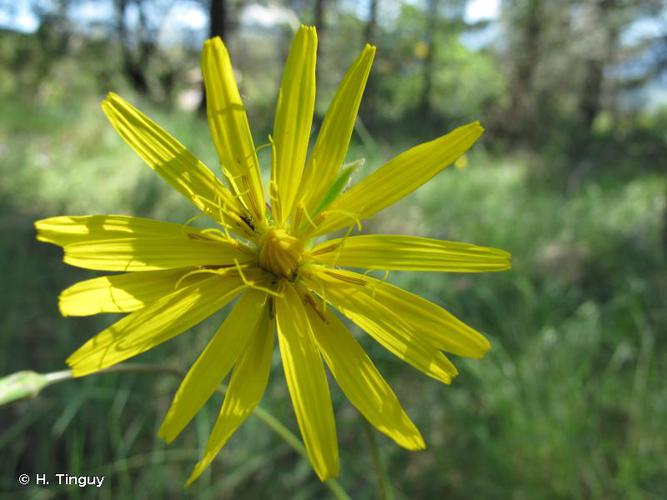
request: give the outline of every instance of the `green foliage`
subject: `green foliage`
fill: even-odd
[[[397,498],[500,498],[513,494],[528,498],[593,496],[599,498],[656,497],[667,485],[662,465],[667,446],[660,427],[667,417],[667,394],[659,377],[667,367],[667,346],[658,333],[667,327],[663,305],[667,290],[659,238],[665,183],[650,172],[627,183],[590,181],[574,197],[529,185],[525,162],[509,158],[501,161],[477,153],[466,170],[449,169],[410,198],[371,223],[376,231],[416,233],[506,248],[513,253],[513,271],[489,275],[394,274],[391,279],[442,304],[492,337],[493,349],[483,361],[456,360],[462,374],[451,387],[441,386],[398,362],[366,338],[359,336],[425,435],[429,448],[421,453],[408,453],[381,436],[379,443]],[[3,275],[0,350],[0,374],[29,368],[44,371],[62,369],[64,357],[113,318],[60,319],[55,296],[63,287],[91,274],[62,265],[58,249],[33,241],[32,220],[59,213],[136,213],[183,222],[190,216],[186,203],[175,197],[107,128],[95,102],[83,101],[74,106],[34,107],[16,100],[2,116],[2,142],[12,146],[3,165],[3,232],[0,242],[0,261],[11,264]],[[138,488],[152,496],[180,495],[182,485],[206,440],[221,400],[214,400],[175,444],[167,448],[154,435],[178,382],[174,378],[136,374],[110,374],[63,384],[46,390],[39,398],[2,408],[0,442],[7,474],[1,477],[2,491],[17,491],[15,476],[21,472],[107,474],[108,487],[101,496],[129,495]],[[197,498],[291,496],[320,499],[325,492],[308,466],[256,421],[249,421],[201,481],[188,492]],[[333,391],[342,453],[342,484],[358,498],[372,498],[375,485],[359,419],[337,389]],[[207,341],[223,314],[139,359],[187,368]],[[204,122],[180,113],[152,112],[148,111],[206,159],[213,155]],[[296,431],[296,426],[277,358],[265,406]],[[38,152],[50,160],[47,166],[40,165]],[[351,157],[365,155],[356,145]]]
[[[367,157],[367,165],[352,177],[355,181],[395,154],[464,120],[480,118],[489,129],[464,169],[449,168],[409,198],[364,226],[377,232],[417,234],[499,247],[513,253],[513,269],[505,273],[473,275],[392,274],[389,279],[437,302],[491,337],[493,348],[484,360],[455,360],[462,373],[450,387],[441,386],[399,362],[356,329],[359,338],[396,391],[429,445],[423,453],[407,452],[380,435],[378,442],[396,498],[545,498],[661,498],[667,489],[666,458],[667,391],[661,378],[667,368],[665,251],[663,242],[666,185],[663,174],[667,128],[666,110],[628,112],[611,96],[589,129],[581,124],[579,90],[585,69],[568,44],[557,44],[558,24],[549,25],[533,86],[522,91],[523,105],[512,108],[520,50],[505,56],[497,46],[480,52],[462,45],[457,17],[442,20],[435,37],[432,116],[427,120],[417,112],[423,80],[424,4],[403,3],[400,18],[378,27],[378,55],[369,84],[369,108],[364,106],[347,162]],[[0,261],[3,271],[0,301],[0,376],[23,370],[56,371],[73,350],[117,317],[60,318],[56,295],[66,286],[95,274],[63,265],[60,249],[34,241],[33,220],[58,214],[125,213],[184,223],[196,213],[140,161],[107,124],[98,103],[108,90],[117,90],[170,131],[217,172],[217,161],[203,116],[156,104],[126,91],[117,46],[75,38],[69,54],[47,58],[49,33],[33,36],[2,33],[0,40],[0,138]],[[217,396],[169,448],[155,437],[178,383],[173,377],[143,374],[108,374],[65,383],[43,390],[37,398],[0,408],[0,451],[3,457],[0,492],[9,496],[132,498],[139,491],[149,498],[182,497],[182,485],[205,445],[222,400]],[[324,498],[327,493],[305,461],[251,418],[204,476],[186,494],[196,498]],[[289,31],[238,33],[229,45],[258,146],[267,141]],[[356,498],[374,498],[376,490],[361,419],[332,383],[342,460],[341,484]],[[330,26],[323,36],[317,110],[321,118],[340,76],[362,46],[363,21],[354,13],[341,11],[329,16]],[[199,327],[138,359],[188,369],[227,312],[223,311]],[[95,493],[55,487],[20,487],[15,480],[20,473],[64,473],[106,474],[105,487]],[[296,424],[277,355],[264,405],[296,432]],[[506,9],[511,27],[525,27],[525,19]],[[352,171],[344,171],[331,190],[342,189]],[[198,88],[199,83],[179,81],[174,90]],[[515,31],[505,39],[512,48],[522,32]],[[527,132],[517,141],[513,124]],[[259,154],[268,167],[269,147]]]

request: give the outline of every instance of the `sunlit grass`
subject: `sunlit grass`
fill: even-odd
[[[667,368],[665,259],[659,242],[666,184],[659,176],[643,175],[615,185],[591,180],[569,195],[529,182],[529,164],[520,159],[500,159],[477,152],[465,170],[448,169],[407,200],[371,222],[374,231],[415,233],[503,248],[513,252],[513,271],[503,274],[442,276],[395,272],[388,278],[439,302],[489,335],[494,346],[483,363],[458,361],[462,375],[451,387],[438,386],[400,363],[364,338],[364,342],[423,433],[429,447],[422,454],[402,454],[381,436],[380,444],[399,498],[440,498],[445,491],[452,498],[571,498],[575,497],[658,498],[667,488],[664,466],[667,442],[662,426],[667,419],[667,391],[661,378]],[[195,214],[139,161],[107,125],[95,98],[43,108],[24,102],[3,102],[0,117],[0,261],[3,265],[0,316],[0,374],[28,368],[44,371],[60,369],[73,349],[104,325],[96,318],[63,321],[58,315],[54,293],[82,277],[82,272],[60,265],[59,250],[33,243],[32,220],[61,213],[134,213],[183,222]],[[124,374],[92,378],[52,388],[36,399],[1,410],[0,446],[6,471],[105,473],[112,488],[100,492],[103,498],[124,497],[138,490],[156,498],[179,494],[190,463],[204,446],[220,400],[208,406],[169,451],[154,436],[177,382],[171,378]],[[222,458],[192,491],[203,498],[283,496],[318,499],[325,493],[304,462],[279,441],[249,422],[232,441]],[[342,457],[342,483],[359,498],[372,498],[374,485],[365,472],[371,458],[359,451],[363,436],[358,416],[334,389]],[[214,155],[203,119],[177,112],[153,112],[149,112],[215,169]],[[188,367],[212,333],[215,319],[140,359]],[[274,377],[265,404],[285,422],[295,423],[279,367],[274,359]],[[357,140],[348,160],[366,156],[370,170],[403,146]],[[0,491],[16,491],[15,473],[0,476]]]

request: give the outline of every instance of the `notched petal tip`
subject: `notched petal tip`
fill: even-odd
[[[176,438],[177,434],[169,433],[166,423],[166,415],[165,418],[161,424],[157,434],[157,437],[167,444],[171,444]]]
[[[414,433],[409,436],[405,436],[400,442],[394,438],[394,440],[398,445],[407,450],[412,451],[420,451],[426,449],[426,444],[419,430],[414,426]]]
[[[54,218],[48,218],[46,219],[42,219],[34,222],[33,225],[35,229],[36,233],[36,240],[41,242],[54,244],[51,239],[47,237],[44,233],[48,231],[48,227],[49,223]]]
[[[123,101],[124,99],[118,94],[112,91],[111,91],[107,93],[101,104],[103,108],[106,105],[112,105],[119,101]]]
[[[206,40],[203,45],[203,49],[201,55],[202,60],[206,57],[213,51],[219,51],[228,54],[227,47],[221,37],[216,36]]]
[[[492,345],[484,335],[480,334],[478,339],[478,349],[475,353],[471,353],[465,357],[473,359],[482,359],[491,349]]]
[[[108,92],[104,99],[101,101],[100,106],[103,112],[110,121],[114,113],[117,113],[119,108],[122,107],[125,101],[122,97],[114,92]]]
[[[512,255],[508,252],[504,251],[505,255],[504,256],[506,260],[506,266],[507,264],[506,270],[512,269]]]
[[[68,317],[72,316],[68,312],[67,306],[63,296],[63,293],[61,292],[58,297],[58,307],[60,314],[64,317]]]
[[[66,359],[65,361],[71,372],[73,378],[78,378],[89,375],[101,370],[82,369],[76,365],[78,365],[78,361],[72,358],[75,356],[76,352],[75,352]]]
[[[299,28],[299,31],[305,31],[316,32],[317,31],[316,26],[313,25],[301,24]]]
[[[375,55],[377,51],[377,47],[375,45],[368,43],[366,43],[362,51],[364,54],[368,54],[369,56],[373,56]]]
[[[209,38],[204,41],[204,48],[210,47],[212,45],[216,45],[220,44],[224,45],[224,44],[220,36],[215,36],[210,38]]]
[[[335,469],[323,471],[319,471],[315,469],[316,474],[320,480],[321,482],[325,482],[329,480],[330,479],[334,479],[339,477],[340,473],[339,469],[337,466]]]
[[[199,464],[203,463],[200,461],[194,466],[192,471],[189,476],[184,485],[184,488],[188,488],[200,477],[204,469],[206,468]]]

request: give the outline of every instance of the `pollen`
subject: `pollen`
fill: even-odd
[[[280,277],[291,279],[295,276],[303,257],[304,245],[301,240],[288,234],[284,229],[278,228],[273,228],[264,234],[259,241],[259,263],[262,268]]]

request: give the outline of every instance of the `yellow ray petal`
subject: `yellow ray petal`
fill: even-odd
[[[206,99],[209,128],[224,172],[239,195],[242,202],[253,215],[256,226],[264,223],[265,204],[259,164],[246,113],[236,83],[228,51],[220,38],[216,37],[205,42],[201,58],[202,71],[206,88]]]
[[[315,219],[316,229],[309,226],[307,232],[309,236],[321,235],[354,224],[359,220],[373,215],[404,197],[419,187],[466,152],[483,133],[483,129],[477,121],[461,127],[435,140],[416,146],[394,158],[341,195]]]
[[[326,376],[320,355],[316,346],[312,331],[299,296],[290,283],[283,282],[283,297],[276,299],[276,316],[279,344],[286,380],[299,426],[310,461],[318,477],[323,481],[333,476],[337,476],[339,471],[337,438],[332,405]]]
[[[279,224],[283,224],[291,212],[297,193],[301,179],[308,147],[315,101],[315,74],[317,43],[317,35],[314,27],[301,26],[294,38],[285,67],[280,88],[274,124],[274,147],[271,194],[273,215]]]
[[[254,233],[248,223],[249,217],[242,205],[220,182],[211,171],[178,141],[146,116],[118,95],[110,93],[102,104],[103,111],[120,136],[130,145],[141,158],[174,188],[187,198],[200,210],[222,224],[246,236],[250,236]]]
[[[144,352],[172,338],[197,324],[231,301],[244,287],[242,280],[236,277],[225,277],[215,276],[181,288],[148,306],[125,317],[89,340],[67,359],[67,363],[71,368],[75,377],[91,374]]]
[[[250,290],[243,295],[233,309],[207,346],[190,369],[178,389],[157,435],[168,443],[172,442],[213,394],[230,371],[252,336],[257,334],[257,325],[261,323],[260,318],[266,315],[267,294],[256,290]]]
[[[194,468],[186,484],[189,485],[197,479],[210,464],[226,443],[231,436],[252,412],[262,398],[269,378],[274,340],[274,322],[270,320],[266,309],[262,314],[253,335],[235,366],[228,386],[220,413],[209,438],[204,455]]]
[[[404,318],[402,309],[391,309],[372,296],[372,280],[365,276],[340,270],[330,271],[325,269],[319,270],[312,266],[312,274],[302,273],[303,280],[310,288],[364,330],[394,355],[431,377],[444,383],[449,384],[454,376],[458,373],[454,365],[432,344],[418,334]]]
[[[507,270],[511,267],[510,254],[502,250],[463,243],[400,235],[360,235],[326,241],[315,247],[311,253],[312,258],[319,263],[370,269],[455,272],[482,272]]]
[[[124,313],[136,311],[166,295],[175,291],[175,286],[184,275],[193,269],[186,268],[134,273],[135,272],[100,277],[79,282],[65,289],[59,296],[59,307],[63,316],[85,316],[103,313]]]
[[[302,182],[299,191],[308,212],[312,214],[333,181],[346,156],[359,108],[376,50],[374,46],[367,44],[361,53],[348,70],[341,82],[325,116],[315,145],[306,165]]]
[[[465,357],[480,358],[489,350],[490,344],[483,335],[461,321],[441,307],[419,296],[387,283],[371,277],[340,269],[332,270],[312,268],[316,270],[317,279],[326,287],[326,295],[337,308],[346,308],[360,320],[381,327],[395,329],[402,336],[417,339],[421,342],[429,344],[440,350]],[[334,291],[330,293],[330,285]]]
[[[413,450],[424,449],[425,445],[421,434],[403,410],[397,397],[359,344],[338,318],[330,310],[322,311],[306,306],[306,310],[320,351],[330,370],[346,396],[350,401],[370,423],[405,448]]]
[[[254,257],[248,248],[234,240],[224,239],[188,226],[129,216],[113,215],[91,216],[61,216],[40,220],[35,223],[38,240],[62,246],[65,252],[64,261],[71,265],[89,269],[112,271],[145,271],[193,266],[227,266],[252,261]]]

